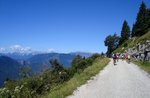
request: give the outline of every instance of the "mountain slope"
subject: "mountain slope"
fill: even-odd
[[[72,52],[68,54],[76,55],[80,55],[80,56],[88,58],[88,57],[92,56],[92,53],[82,52]]]
[[[93,54],[82,52],[74,52],[66,54],[62,53],[38,53],[40,54],[32,53],[23,53],[16,52],[12,53],[0,53],[0,56],[7,56],[16,60],[22,65],[24,66],[27,65],[31,66],[32,70],[34,73],[38,73],[45,70],[51,66],[49,62],[52,59],[56,59],[62,64],[63,64],[64,67],[70,67],[72,61],[76,55],[80,55],[84,57],[88,57],[92,55]]]
[[[35,55],[25,61],[29,62],[29,64],[33,70],[33,72],[36,72],[37,73],[50,67],[50,65],[49,61],[52,59],[57,59],[60,63],[64,65],[64,67],[69,67],[70,66],[72,61],[75,57],[75,55],[67,54],[52,53],[49,53],[45,54],[41,54]]]
[[[0,56],[0,86],[2,86],[2,85],[4,81],[4,80],[9,79],[18,79],[19,77],[19,70],[18,70],[20,65],[19,64],[17,61],[11,58],[4,56]]]
[[[86,68],[85,69],[82,73],[78,74],[75,74],[70,80],[59,85],[55,87],[54,88],[54,89],[50,91],[50,93],[40,98],[65,98],[69,95],[72,94],[73,91],[80,86],[85,83],[90,79],[91,79],[91,77],[96,75],[98,73],[107,65],[110,60],[107,58],[96,58],[91,66],[90,66]],[[85,98],[87,97],[83,97],[81,98]],[[93,90],[92,88],[91,90]],[[76,98],[78,98],[77,96]]]
[[[33,56],[35,54],[30,53],[30,54],[23,53],[15,52],[13,53],[0,53],[1,56],[7,56],[16,60],[25,60]]]

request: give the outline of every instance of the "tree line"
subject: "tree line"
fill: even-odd
[[[121,31],[121,36],[119,36],[115,33],[114,35],[108,35],[105,39],[104,43],[106,44],[104,45],[108,47],[107,52],[108,57],[115,49],[116,49],[131,37],[139,37],[143,35],[149,31],[150,29],[150,9],[146,7],[145,3],[144,2],[143,0],[140,6],[139,11],[138,11],[135,23],[134,23],[131,31],[130,27],[131,26],[129,26],[127,21],[125,20],[124,20]]]

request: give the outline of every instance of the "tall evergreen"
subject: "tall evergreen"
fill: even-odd
[[[147,9],[146,20],[145,29],[146,27],[146,33],[149,29],[150,31],[150,9]]]
[[[135,35],[135,24],[133,24],[131,36],[134,37]]]
[[[146,33],[145,29],[146,31],[146,27],[147,21],[146,23],[147,9],[145,3],[142,1],[141,5],[139,9],[139,11],[137,15],[135,24],[133,26],[132,36],[140,36]]]
[[[119,42],[119,46],[120,45],[130,37],[130,28],[126,20],[123,22],[123,24],[121,32],[121,37]]]

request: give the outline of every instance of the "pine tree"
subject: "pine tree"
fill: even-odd
[[[123,22],[123,24],[121,32],[121,38],[119,42],[119,46],[120,45],[127,40],[130,36],[130,28],[126,20]]]
[[[58,73],[64,70],[63,65],[60,64],[57,59],[53,59],[49,61],[51,65],[52,70],[52,74],[56,76],[58,76],[60,74]]]
[[[132,36],[140,36],[144,34],[145,34],[145,28],[146,30],[145,26],[146,28],[146,23],[147,9],[145,3],[142,1],[139,11],[137,15],[136,21],[134,25],[133,26]]]
[[[145,32],[149,32],[148,31],[150,28],[150,9],[147,9],[146,20],[145,28],[146,28]]]
[[[131,36],[134,37],[135,35],[135,24],[133,24]]]

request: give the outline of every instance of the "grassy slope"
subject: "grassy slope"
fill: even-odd
[[[149,32],[142,36],[133,41],[131,40],[133,39],[130,39],[125,42],[114,51],[115,53],[119,53],[123,52],[129,48],[133,47],[134,46],[138,43],[144,40],[150,40],[150,30]],[[123,48],[124,46],[124,50]]]
[[[150,62],[145,62],[137,61],[132,62],[137,65],[144,70],[150,74]]]
[[[93,64],[84,70],[81,74],[77,74],[71,79],[67,82],[63,83],[64,84],[59,85],[52,90],[51,93],[47,94],[48,95],[41,97],[44,98],[64,98],[69,95],[71,95],[76,88],[77,90],[77,87],[81,86],[81,85],[86,83],[88,79],[89,80],[92,76],[94,76],[108,64],[109,60],[108,58],[102,58],[104,59],[97,58]]]

